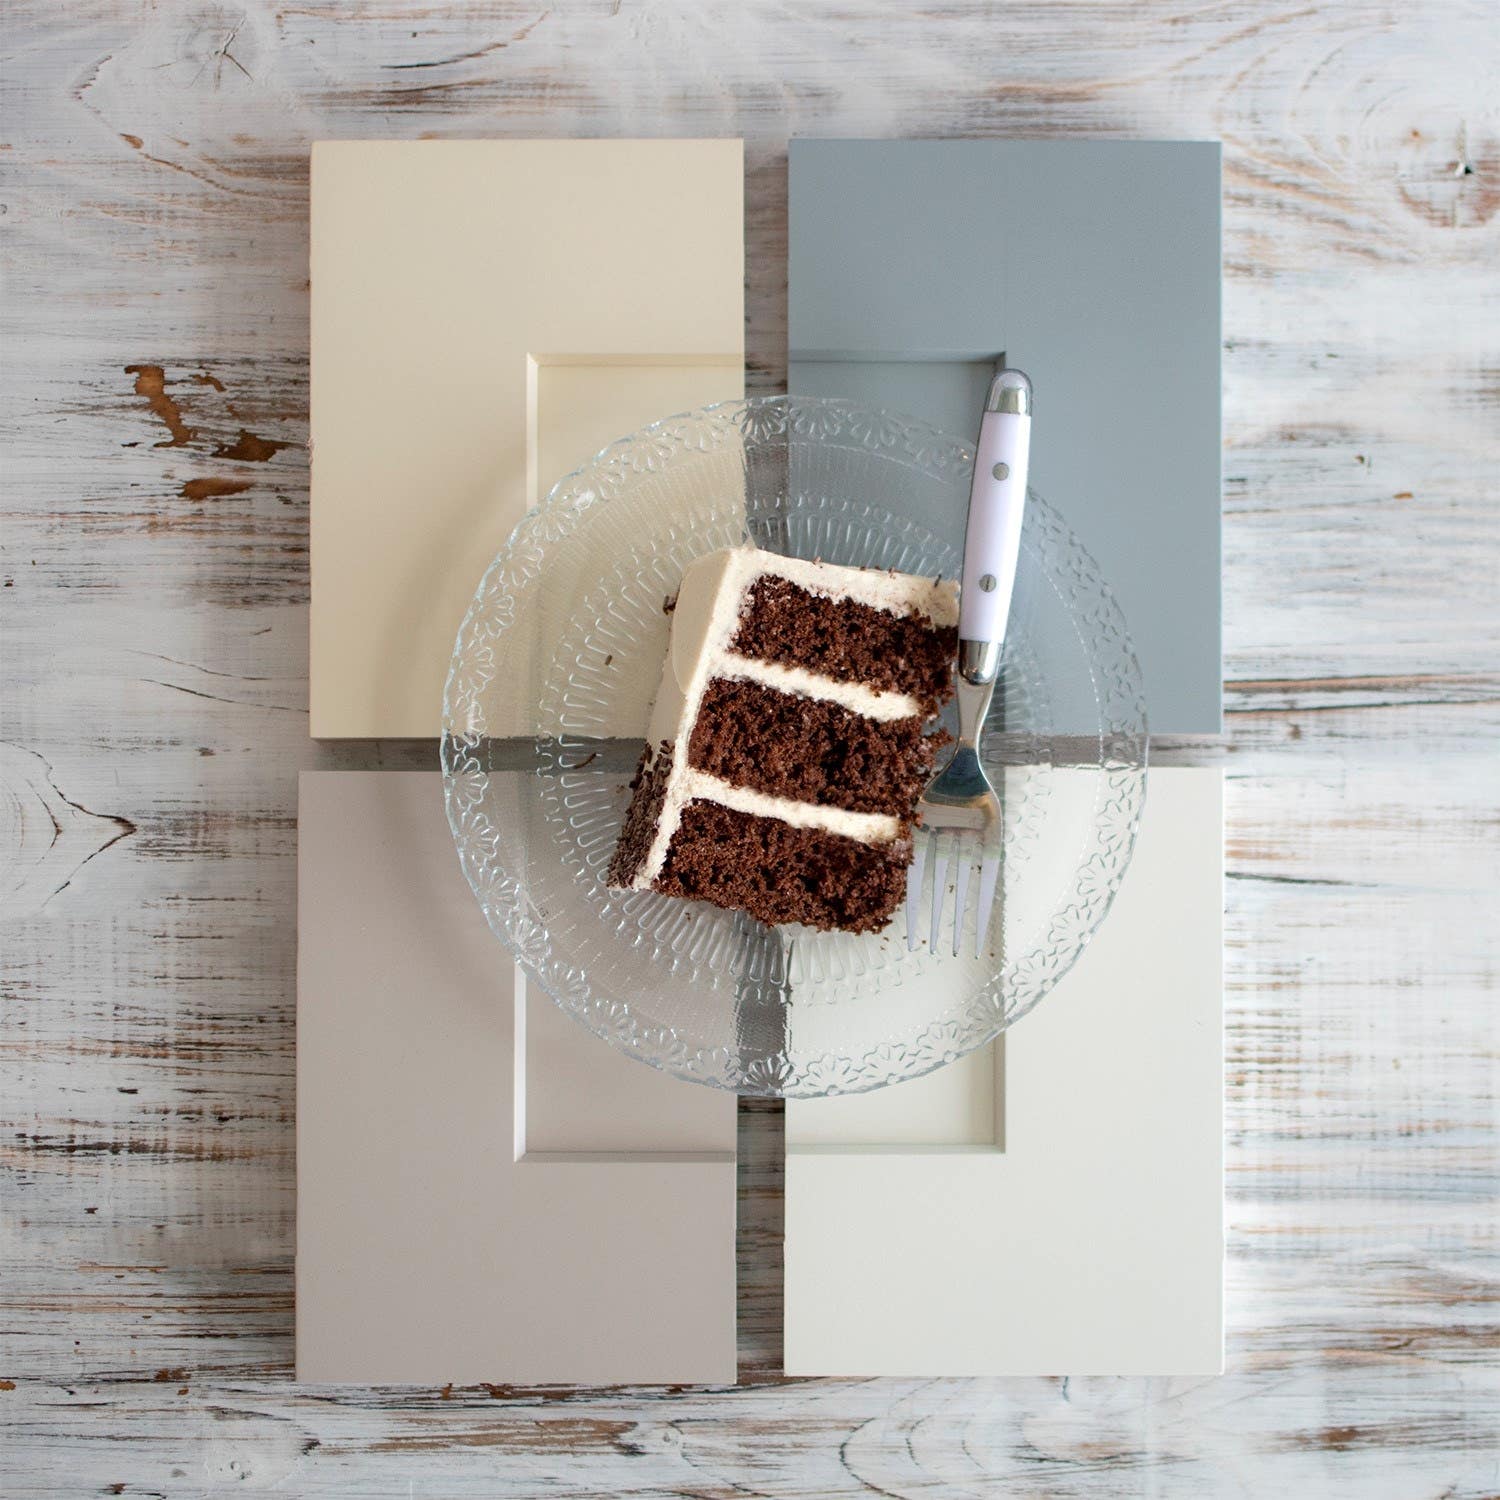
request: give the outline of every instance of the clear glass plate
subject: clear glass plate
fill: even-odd
[[[804,1097],[866,1090],[924,1073],[984,1044],[1039,1002],[1078,957],[1105,914],[1128,864],[1145,789],[1146,723],[1139,671],[1120,612],[1092,559],[1055,511],[1031,494],[1002,681],[985,735],[984,755],[1005,795],[1005,850],[1001,912],[980,957],[968,932],[960,954],[908,952],[904,912],[876,936],[769,928],[708,906],[603,884],[668,641],[668,601],[694,557],[748,539],[773,551],[936,576],[958,574],[973,447],[914,421],[845,402],[779,396],[735,402],[665,420],[604,450],[524,519],[482,580],[458,636],[445,694],[442,753],[448,814],[464,870],[490,925],[538,986],[583,1024],[636,1058],[696,1082],[754,1094]]]

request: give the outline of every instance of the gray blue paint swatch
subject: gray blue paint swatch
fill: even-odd
[[[1031,483],[1073,526],[1098,562],[1122,606],[1141,661],[1153,733],[1217,733],[1221,726],[1220,595],[1220,148],[1214,143],[986,140],[982,141],[795,141],[790,151],[789,386],[794,394],[847,396],[917,416],[971,442],[991,363],[1001,351],[1030,374],[1037,390]],[[1057,733],[1088,731],[1095,715],[1082,690],[1055,703]]]

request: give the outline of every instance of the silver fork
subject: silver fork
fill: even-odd
[[[948,867],[956,862],[956,891],[951,954],[959,954],[971,876],[977,856],[979,883],[975,922],[975,954],[980,957],[992,917],[1001,862],[1003,819],[1001,802],[980,760],[980,738],[998,678],[1018,558],[1029,463],[1032,393],[1030,381],[1019,369],[999,368],[990,383],[981,424],[967,522],[961,588],[957,669],[958,740],[953,755],[926,787],[919,804],[920,829],[908,878],[906,901],[909,950],[918,948],[923,875],[930,855],[934,866],[928,938],[929,951],[936,953],[944,917]]]

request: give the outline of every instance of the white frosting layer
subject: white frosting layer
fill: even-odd
[[[937,627],[958,625],[958,583],[946,582],[889,571],[854,568],[765,553],[747,548],[736,550],[753,558],[755,576],[779,576],[809,591],[833,598],[849,599],[902,616],[914,611],[927,615]]]
[[[693,800],[711,801],[741,812],[778,819],[796,827],[816,829],[871,844],[881,844],[893,842],[900,832],[899,820],[891,815],[862,813],[783,798],[737,786],[698,770],[687,768],[682,772],[683,805]]]
[[[695,798],[876,844],[891,842],[899,832],[899,820],[887,815],[853,813],[775,797],[731,785],[686,766],[686,747],[707,685],[715,676],[740,677],[843,706],[872,719],[886,721],[921,713],[920,705],[907,695],[877,692],[861,684],[842,683],[807,671],[740,657],[729,651],[747,589],[760,577],[777,576],[825,597],[852,600],[899,615],[919,611],[939,627],[957,625],[958,585],[904,574],[857,569],[770,554],[748,546],[711,553],[695,561],[685,572],[672,619],[670,644],[647,734],[653,759],[665,741],[675,754],[652,847],[632,880],[632,888],[647,889],[660,872],[684,807]]]
[[[916,698],[892,691],[881,692],[859,683],[842,682],[801,668],[792,668],[776,663],[726,653],[718,662],[713,675],[717,677],[747,680],[784,692],[833,703],[852,712],[879,722],[889,722],[920,715],[923,709]]]

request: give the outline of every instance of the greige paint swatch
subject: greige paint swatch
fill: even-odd
[[[740,141],[513,141],[321,142],[313,147],[311,229],[312,572],[310,730],[315,737],[433,736],[439,733],[442,689],[457,628],[483,572],[524,512],[562,476],[608,442],[672,412],[739,396],[743,388],[743,153]]]
[[[444,816],[438,773],[303,773],[300,790],[298,1025],[298,1177],[296,1371],[299,1380],[373,1382],[726,1382],[735,1379],[735,1098],[680,1082],[626,1059],[524,987],[508,954],[488,929],[461,873]]]

